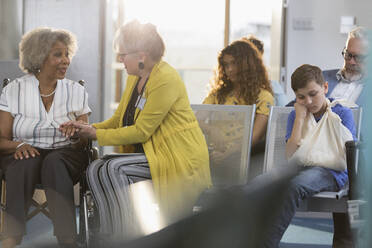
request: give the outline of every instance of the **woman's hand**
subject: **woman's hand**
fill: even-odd
[[[14,154],[14,158],[17,160],[27,159],[31,157],[33,157],[33,158],[40,155],[40,154],[37,149],[32,146],[28,144],[24,143],[24,144],[17,148]]]
[[[82,121],[68,121],[70,122],[66,122],[60,125],[60,128],[59,128],[62,133],[66,134],[65,136],[70,137],[72,136],[67,136],[67,129],[68,130],[70,130],[69,134],[71,134],[72,131],[75,135],[76,132],[78,136],[84,138],[89,138],[94,140],[97,139],[96,134],[96,129],[91,125]]]
[[[75,125],[75,123],[85,124],[89,124],[81,120],[77,120],[79,121],[69,121],[64,123],[60,125],[59,129],[64,136],[68,138],[72,137],[77,133],[77,129]]]

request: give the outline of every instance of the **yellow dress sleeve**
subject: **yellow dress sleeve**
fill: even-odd
[[[259,94],[256,105],[256,113],[258,114],[269,115],[270,107],[270,106],[274,105],[274,98],[272,94],[268,91],[264,89],[262,89]]]
[[[143,109],[140,113],[134,125],[126,127],[122,127],[110,129],[97,129],[96,133],[97,135],[98,144],[102,146],[111,145],[126,145],[146,142],[152,135],[161,123],[178,97],[179,91],[179,87],[176,82],[173,82],[171,77],[167,77],[162,80],[158,79],[152,87],[148,89],[146,96],[146,102]]]

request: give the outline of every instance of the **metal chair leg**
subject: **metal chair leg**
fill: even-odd
[[[0,233],[4,232],[3,231],[4,219],[4,211],[6,207],[6,184],[5,180],[2,180],[1,195],[1,205],[0,222]]]
[[[84,223],[85,229],[84,227],[85,235],[85,240],[87,248],[91,247],[90,246],[90,237],[88,221],[88,211],[87,198],[87,194],[84,194],[83,200],[84,216]],[[81,224],[83,224],[82,222]]]

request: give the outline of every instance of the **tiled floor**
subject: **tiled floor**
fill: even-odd
[[[333,227],[333,223],[332,219],[316,218],[294,218],[291,224],[284,235],[281,243],[280,248],[332,248]]]
[[[333,227],[332,219],[328,218],[319,218],[295,217],[290,226],[283,237],[280,248],[331,248]],[[21,246],[17,247],[24,248],[47,248],[58,247],[55,237],[53,236],[52,225],[49,219],[44,216],[39,214],[27,223],[27,234],[24,238]]]

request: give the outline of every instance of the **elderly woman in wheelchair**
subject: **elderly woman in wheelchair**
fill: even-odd
[[[59,130],[60,124],[70,120],[76,120],[88,122],[88,115],[91,111],[88,105],[87,91],[81,85],[65,78],[66,72],[77,47],[76,37],[66,30],[57,30],[49,28],[37,28],[24,35],[20,43],[20,68],[28,74],[16,79],[3,88],[0,100],[0,151],[2,155],[2,163],[1,167],[6,181],[6,204],[4,214],[3,236],[2,247],[7,248],[19,244],[25,232],[26,216],[31,203],[35,186],[41,183],[46,192],[48,207],[54,227],[54,234],[62,247],[74,247],[76,235],[75,212],[73,201],[73,186],[77,181],[84,167],[88,163],[86,154],[83,150],[86,140],[73,137],[71,129]]]

